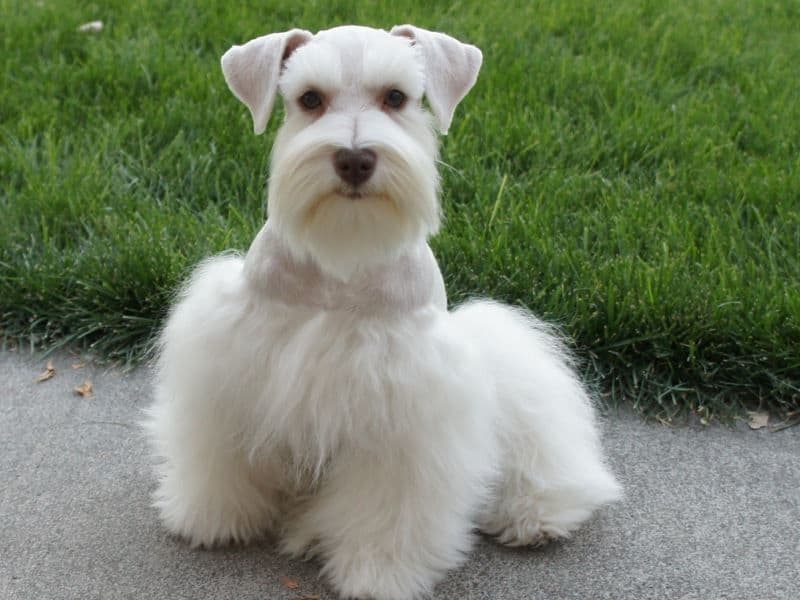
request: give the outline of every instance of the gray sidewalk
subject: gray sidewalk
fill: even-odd
[[[135,423],[149,400],[148,374],[143,368],[129,375],[90,366],[75,370],[66,355],[55,357],[56,376],[45,382],[35,383],[46,361],[0,352],[0,598],[297,599],[307,597],[336,598],[318,577],[316,564],[291,561],[276,554],[267,542],[254,547],[195,552],[162,532],[147,498],[153,486],[146,449]],[[604,511],[570,541],[539,550],[508,550],[481,538],[468,563],[437,587],[436,599],[560,599],[565,598],[800,599],[800,426],[777,432],[722,428],[674,428],[645,424],[633,415],[610,415],[604,420],[605,442],[615,469],[626,486],[626,500]],[[87,379],[92,381],[95,395],[84,399],[72,390]],[[299,583],[294,591],[285,585]]]

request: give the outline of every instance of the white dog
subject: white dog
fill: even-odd
[[[474,84],[482,61],[481,51],[447,36],[406,25],[386,31],[349,26],[313,34],[299,29],[268,35],[231,48],[221,60],[229,88],[251,111],[256,134],[265,129],[277,93],[283,96],[287,116],[274,144],[269,185],[269,218],[244,258],[227,255],[208,260],[196,270],[171,313],[161,338],[156,397],[146,425],[159,465],[155,503],[167,528],[198,547],[248,541],[269,531],[278,535],[285,553],[320,557],[324,572],[342,596],[396,600],[424,597],[445,572],[463,561],[476,527],[510,545],[539,544],[569,535],[599,507],[619,497],[621,489],[603,462],[592,407],[557,338],[528,313],[488,301],[473,302],[448,313],[443,279],[426,241],[439,227],[436,127],[446,133],[456,106]],[[434,115],[422,107],[423,94]]]

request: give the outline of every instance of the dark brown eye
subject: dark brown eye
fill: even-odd
[[[401,91],[396,89],[392,89],[385,94],[384,99],[384,104],[391,108],[397,109],[401,108],[404,104],[406,100],[406,95]]]
[[[322,97],[317,91],[309,90],[302,95],[299,100],[301,105],[308,110],[314,110],[318,108],[322,105]]]

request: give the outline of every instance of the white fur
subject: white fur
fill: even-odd
[[[266,45],[249,45],[266,64],[284,61],[280,82],[255,81],[245,53],[226,54],[222,69],[241,100],[276,83],[285,99],[287,117],[274,145],[269,193],[269,220],[244,258],[227,254],[202,263],[187,283],[161,334],[155,403],[149,409],[146,428],[158,461],[155,503],[167,528],[198,547],[249,541],[270,531],[278,534],[285,553],[320,557],[324,572],[342,597],[396,600],[424,597],[444,574],[463,560],[476,525],[508,545],[536,544],[569,535],[600,506],[619,497],[621,490],[603,462],[591,404],[556,336],[526,312],[482,300],[448,313],[441,275],[426,240],[439,226],[437,147],[430,116],[421,106],[422,94],[443,93],[425,82],[425,73],[441,72],[425,62],[461,52],[455,39],[415,29],[417,45],[411,44],[405,28],[398,34],[346,26],[312,36],[291,32],[295,47],[287,59],[283,34],[273,34]],[[333,168],[332,153],[350,147],[368,147],[377,154],[376,168],[359,199],[347,197]],[[315,115],[298,108],[297,98],[310,88],[325,92],[326,108]],[[387,88],[400,88],[410,99],[399,112],[380,105]],[[452,73],[455,96],[474,82],[473,65]],[[250,110],[261,119],[272,98],[261,95]],[[418,51],[425,38],[444,46],[440,53]]]

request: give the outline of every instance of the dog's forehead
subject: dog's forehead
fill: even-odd
[[[287,62],[281,83],[281,91],[294,94],[306,87],[320,88],[324,91],[343,88],[364,87],[368,88],[395,85],[401,86],[408,95],[421,96],[424,80],[424,67],[418,50],[407,37],[392,35],[383,30],[359,26],[343,26],[319,32],[308,42],[296,50]]]
[[[330,44],[343,51],[359,51],[365,49],[376,50],[398,48],[409,45],[410,39],[400,36],[393,36],[384,30],[354,25],[347,25],[320,31],[315,35],[312,41]]]

